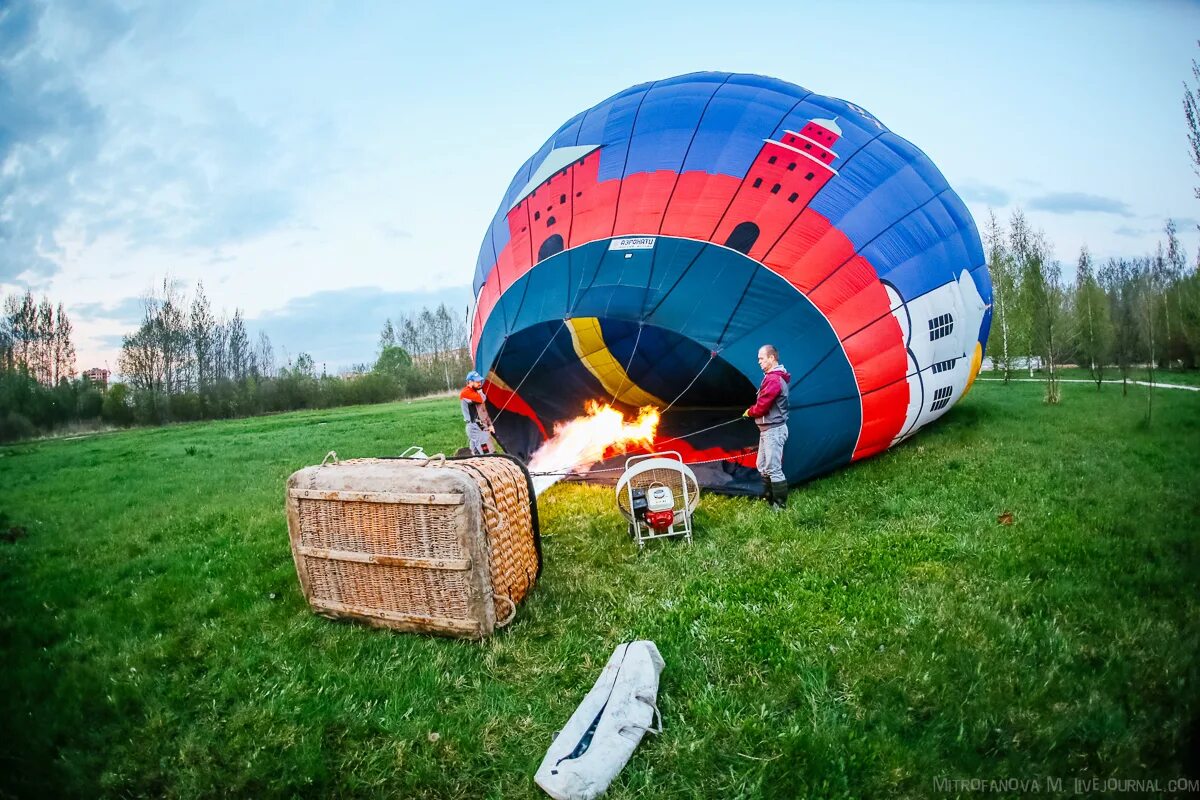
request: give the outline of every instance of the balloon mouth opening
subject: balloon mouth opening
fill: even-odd
[[[737,456],[753,465],[753,456],[744,457],[757,443],[757,428],[740,414],[753,402],[757,388],[743,373],[701,343],[666,329],[620,319],[588,318],[545,322],[511,333],[488,375],[492,390],[489,394],[498,439],[506,451],[526,461],[553,432],[555,426],[584,414],[587,402],[607,403],[633,420],[642,408],[652,406],[662,413],[653,450],[677,450],[690,462]],[[591,478],[596,479],[606,462],[594,465]],[[636,447],[628,453],[647,451]]]

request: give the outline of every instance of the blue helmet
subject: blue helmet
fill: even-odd
[[[483,382],[484,378],[479,372],[472,370],[467,374],[466,379],[467,382]]]

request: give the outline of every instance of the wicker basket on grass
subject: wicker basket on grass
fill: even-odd
[[[287,514],[293,555],[304,595],[315,612],[333,618],[349,618],[400,630],[480,639],[509,623],[541,572],[541,554],[536,502],[529,473],[517,459],[502,455],[463,458],[393,459],[357,459],[304,468],[293,474],[287,482]]]

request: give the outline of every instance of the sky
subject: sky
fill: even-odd
[[[215,310],[241,309],[251,332],[267,331],[281,363],[305,351],[330,372],[373,360],[384,319],[444,301],[465,316],[479,243],[516,169],[569,117],[634,84],[704,69],[765,74],[852,101],[928,153],[983,227],[991,209],[1004,221],[1019,207],[1045,233],[1069,274],[1083,244],[1099,259],[1152,252],[1167,217],[1176,219],[1191,259],[1200,247],[1199,210],[1181,103],[1193,59],[1200,59],[1200,2],[799,2],[771,5],[722,2],[478,3],[423,5],[383,2],[140,2],[0,0],[0,295],[29,290],[64,304],[74,326],[79,368],[116,367],[122,335],[136,330],[145,293],[168,277],[189,291],[201,280]]]

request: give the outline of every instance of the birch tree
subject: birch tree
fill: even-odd
[[[1084,245],[1081,249],[1077,266],[1073,308],[1074,316],[1075,338],[1080,359],[1086,364],[1098,390],[1101,388],[1105,367],[1112,357],[1112,329],[1107,298],[1096,277],[1089,249]]]
[[[1003,369],[1005,384],[1011,377],[1012,360],[1009,346],[1010,300],[1014,293],[1014,285],[1012,265],[1007,249],[1005,232],[999,223],[993,210],[989,209],[988,223],[984,235],[987,251],[988,267],[993,287],[993,323],[998,329],[999,336],[994,336],[989,339],[989,348],[993,363]]]
[[[1012,281],[1007,305],[1010,352],[1014,354],[1023,354],[1026,359],[1029,377],[1033,378],[1034,356],[1039,348],[1032,335],[1036,327],[1033,317],[1034,309],[1039,306],[1038,285],[1026,285],[1026,279],[1036,255],[1037,239],[1020,209],[1016,209],[1010,218],[1007,253]]]
[[[1152,420],[1155,366],[1158,354],[1156,338],[1156,319],[1159,304],[1162,266],[1165,259],[1161,242],[1153,257],[1138,260],[1136,271],[1138,277],[1136,306],[1140,322],[1144,327],[1148,349],[1148,373],[1150,385],[1147,392],[1147,423]]]

